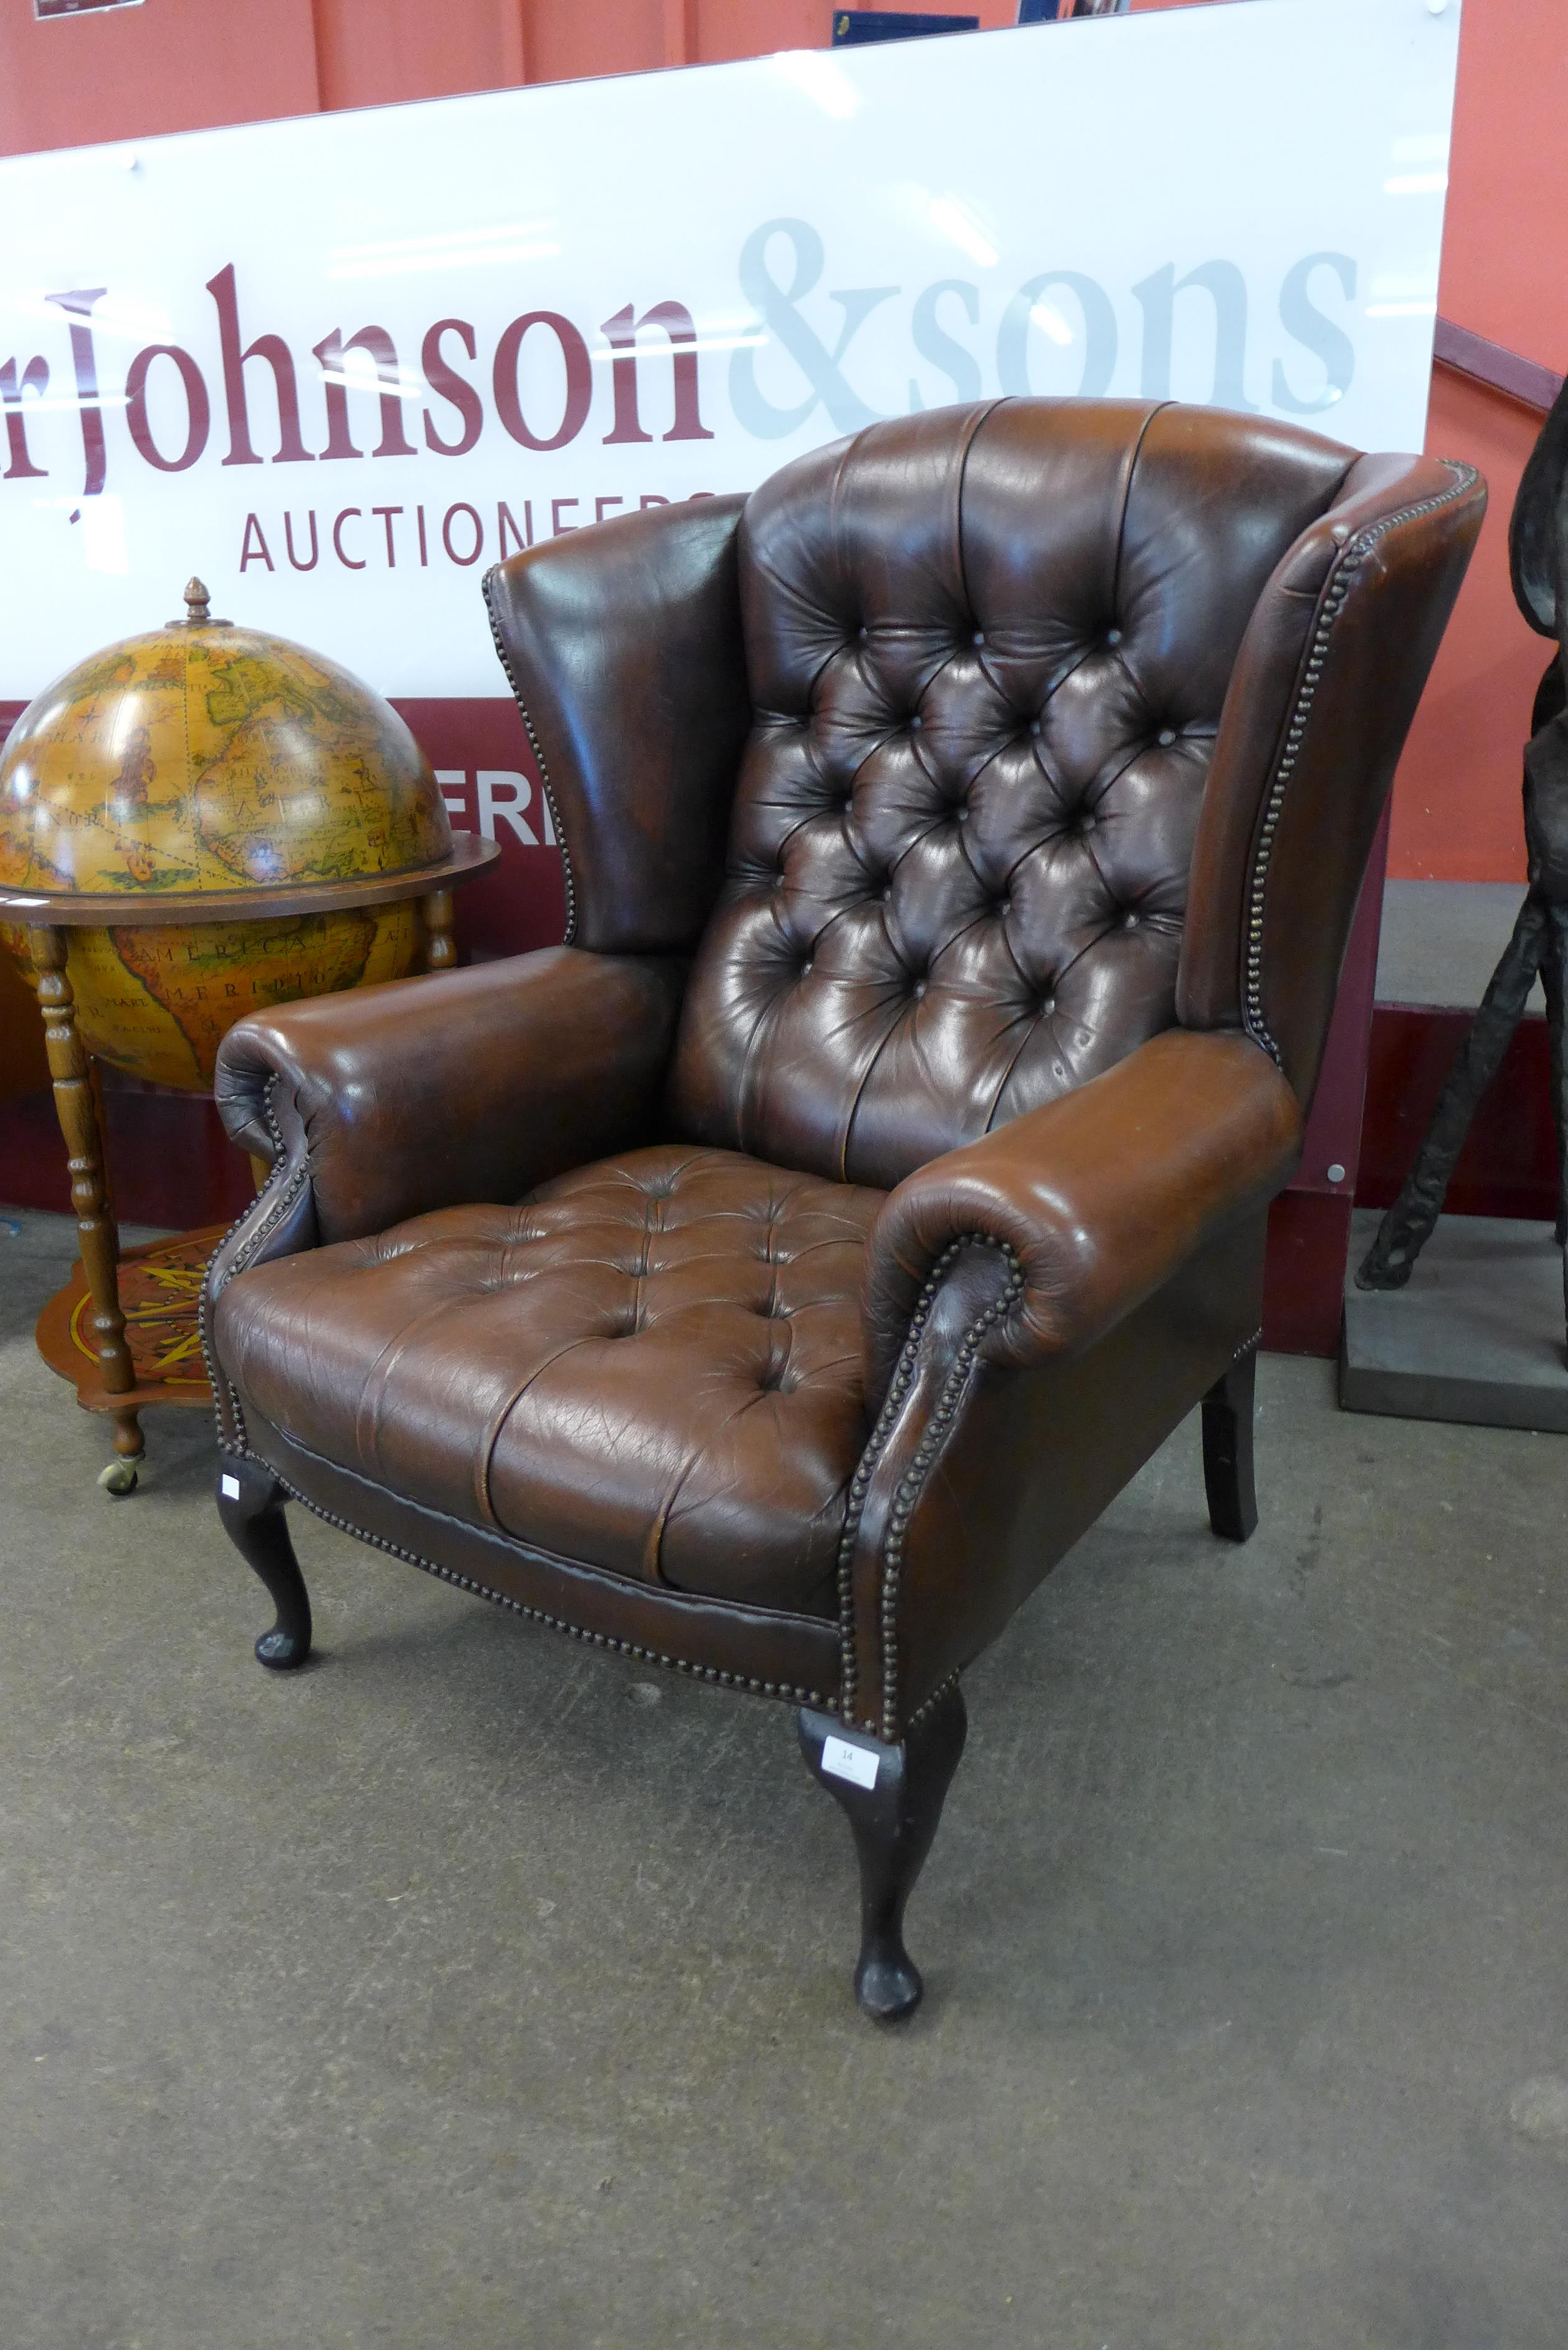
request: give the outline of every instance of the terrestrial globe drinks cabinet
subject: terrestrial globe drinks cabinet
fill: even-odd
[[[295,644],[210,617],[206,588],[192,579],[182,619],[99,651],[45,689],[16,722],[0,755],[0,939],[36,988],[80,1235],[79,1274],[39,1318],[39,1347],[55,1369],[77,1379],[78,1402],[112,1418],[116,1458],[99,1480],[113,1492],[132,1491],[142,1450],[139,1409],[156,1402],[209,1403],[194,1327],[201,1274],[217,1233],[199,1232],[125,1255],[126,1296],[105,1169],[97,1060],[140,1079],[192,1092],[209,1089],[221,1039],[244,1014],[319,994],[453,963],[452,887],[493,860],[495,846],[452,834],[432,773],[405,724],[382,699],[334,663]]]

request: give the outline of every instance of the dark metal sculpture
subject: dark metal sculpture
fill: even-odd
[[[1558,639],[1558,653],[1542,679],[1532,710],[1532,735],[1525,752],[1523,794],[1529,888],[1513,931],[1448,1076],[1424,1142],[1397,1201],[1386,1212],[1355,1279],[1361,1288],[1381,1290],[1403,1287],[1436,1223],[1476,1107],[1498,1070],[1539,973],[1545,995],[1550,1040],[1552,1098],[1559,1162],[1555,1242],[1568,1243],[1568,389],[1566,384],[1552,409],[1521,482],[1510,526],[1511,575],[1516,600],[1528,623],[1541,634]],[[1568,1315],[1568,1263],[1564,1263],[1564,1297]]]

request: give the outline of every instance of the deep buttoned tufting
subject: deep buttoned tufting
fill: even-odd
[[[505,1533],[538,1549],[688,1591],[828,1614],[847,1485],[865,1442],[858,1292],[865,1242],[883,1194],[776,1170],[729,1152],[664,1145],[601,1162],[545,1185],[520,1205],[458,1207],[257,1268],[218,1300],[217,1343],[249,1404],[289,1437],[336,1463],[466,1522]]]
[[[1136,403],[1085,403],[1063,432],[1063,403],[1032,400],[912,418],[798,460],[753,494],[740,527],[740,581],[754,720],[739,776],[725,882],[688,990],[671,1094],[678,1131],[853,1181],[891,1186],[914,1167],[1078,1086],[1172,1023],[1190,860],[1209,764],[1239,644],[1272,569],[1343,481],[1350,452],[1286,428]]]

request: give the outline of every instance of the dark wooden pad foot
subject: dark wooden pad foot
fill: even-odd
[[[854,1981],[861,2010],[880,2022],[895,2021],[911,2014],[922,1996],[922,1981],[903,1943],[905,1905],[932,1844],[949,1787],[961,1758],[968,1726],[962,1693],[956,1682],[913,1724],[901,1743],[888,1744],[846,1728],[836,1717],[802,1708],[798,1719],[802,1749],[809,1770],[844,1809],[855,1837],[861,1884],[861,1946]]]
[[[255,1642],[255,1654],[262,1664],[277,1670],[297,1669],[306,1661],[311,1648],[312,1621],[307,1592],[295,1555],[285,1515],[286,1490],[265,1464],[226,1455],[220,1460],[217,1494],[220,1517],[233,1543],[269,1592],[277,1612],[275,1625]]]

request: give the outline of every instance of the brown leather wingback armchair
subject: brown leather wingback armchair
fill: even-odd
[[[611,1650],[796,1705],[808,1762],[850,1815],[863,1881],[860,2002],[885,2018],[919,2000],[901,1918],[965,1736],[959,1675],[1165,1437],[1199,1400],[1212,1526],[1236,1541],[1253,1528],[1250,1428],[1268,1203],[1295,1165],[1356,895],[1397,758],[1480,523],[1485,488],[1467,465],[1355,452],[1273,421],[1175,405],[1016,400],[891,421],[792,463],[754,494],[650,510],[516,555],[484,583],[497,647],[522,707],[567,861],[567,943],[512,960],[301,1004],[240,1023],[223,1044],[218,1086],[229,1132],[274,1168],[211,1265],[203,1320],[219,1417],[223,1522],[277,1604],[261,1660],[296,1667],[309,1650],[310,1609],[284,1522],[286,1498],[507,1610]]]

